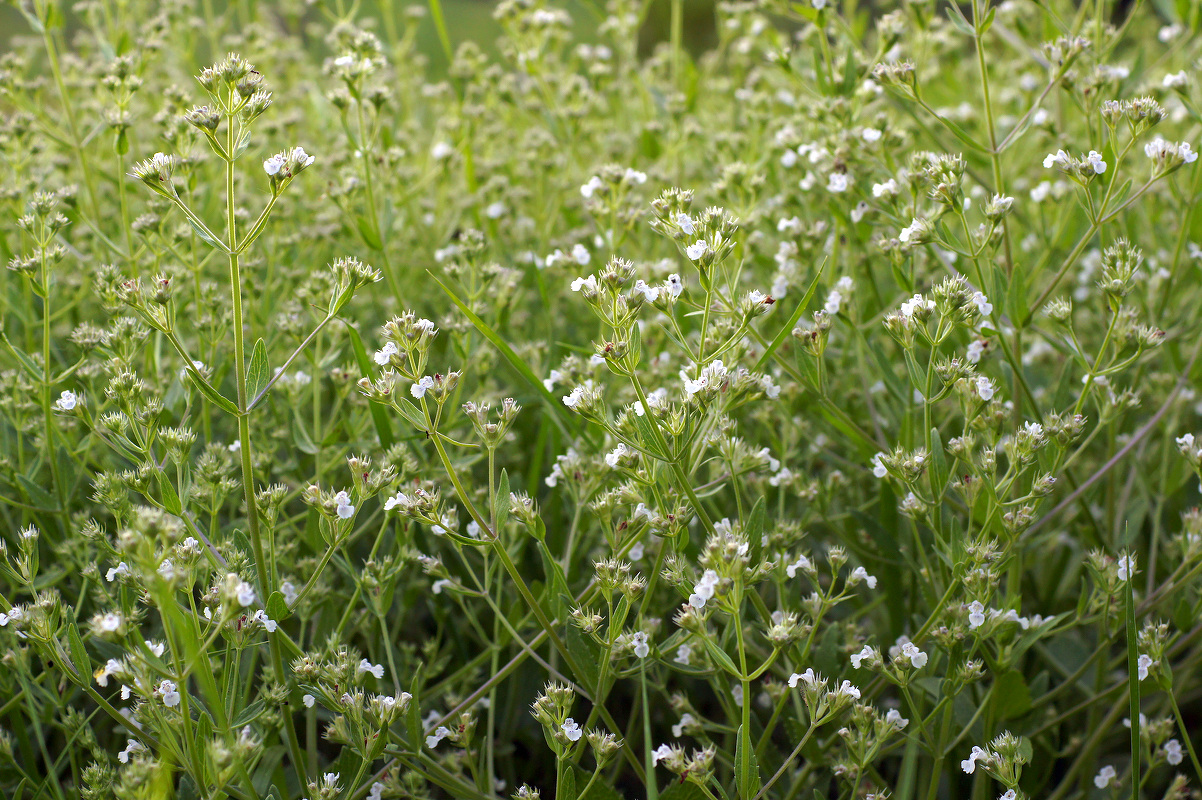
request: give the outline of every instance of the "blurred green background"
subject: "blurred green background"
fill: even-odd
[[[492,16],[496,3],[492,0],[442,0],[442,7],[452,45],[469,40],[476,42],[487,53],[494,54],[501,29]],[[715,0],[683,0],[684,36],[686,46],[694,53],[704,51],[717,41],[714,12]],[[548,6],[565,9],[572,16],[575,38],[579,42],[595,41],[598,24],[605,14],[605,0],[548,0]],[[651,0],[640,35],[640,50],[648,52],[659,42],[668,39],[671,0]],[[9,1],[0,4],[0,54],[7,49],[11,37],[33,34],[28,23]],[[419,28],[419,48],[430,58],[431,74],[436,76],[446,68],[445,60],[432,19],[428,13]],[[333,10],[336,4],[319,0],[305,11],[306,23],[319,23],[327,18],[320,5]],[[379,8],[375,2],[360,2],[356,18],[379,18]],[[232,3],[195,1],[197,12],[206,5],[220,13]],[[72,17],[70,0],[64,0],[69,42]],[[396,2],[398,13],[411,4],[429,8],[424,0],[416,0],[410,3]],[[254,3],[261,12],[274,4],[269,0]],[[279,4],[294,9],[294,1]]]

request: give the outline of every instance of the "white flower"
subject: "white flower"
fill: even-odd
[[[689,665],[692,653],[692,646],[687,644],[683,644],[678,647],[674,661],[674,662],[682,665]]]
[[[387,342],[384,347],[374,353],[373,358],[376,364],[381,366],[386,365],[389,361],[391,356],[395,355],[399,355],[399,350],[397,346],[394,342]]]
[[[928,655],[911,642],[907,642],[902,645],[901,650],[902,655],[910,661],[911,666],[916,669],[920,669],[925,666],[928,660]]]
[[[251,605],[255,602],[256,594],[254,589],[248,582],[240,582],[236,589],[236,596],[239,603],[242,607],[247,607]]]
[[[969,362],[974,364],[979,363],[984,351],[986,343],[985,340],[977,339],[969,344],[966,353],[966,357]]]
[[[970,629],[976,629],[985,623],[984,605],[979,601],[973,601],[969,606],[969,617],[968,617]]]
[[[847,190],[850,184],[849,176],[846,173],[834,172],[829,175],[828,179],[827,190],[833,193],[841,193]]]
[[[861,698],[861,691],[847,680],[845,680],[832,692],[837,696],[849,697],[857,700]]]
[[[686,254],[692,261],[698,261],[708,253],[710,249],[708,244],[703,240],[699,240],[686,247]]]
[[[805,555],[799,555],[796,561],[786,566],[786,573],[789,578],[794,578],[798,570],[805,572],[810,572],[814,569],[811,561]]]
[[[433,388],[434,382],[432,376],[423,376],[410,387],[410,392],[413,397],[419,399],[423,397],[427,390]]]
[[[634,292],[642,294],[646,302],[653,303],[657,300],[660,292],[660,288],[651,286],[647,284],[642,279],[638,279],[634,287]]]
[[[1133,556],[1124,554],[1118,560],[1117,576],[1119,580],[1126,581],[1135,571],[1135,560]]]
[[[793,673],[788,680],[788,684],[790,688],[796,688],[799,682],[804,683],[810,686],[816,685],[818,679],[812,668],[808,668],[804,673]]]
[[[276,631],[278,627],[277,623],[269,618],[264,610],[260,609],[254,612],[250,618],[251,622],[260,622],[268,632],[272,633]]]
[[[1012,789],[1005,792],[999,796],[999,800],[1016,800],[1017,796],[1016,791]]]
[[[978,746],[974,746],[968,759],[961,762],[961,766],[963,771],[968,774],[974,773],[977,759],[986,760],[988,757],[988,752]]]
[[[921,294],[915,294],[909,300],[902,303],[900,307],[900,312],[903,316],[912,317],[919,311],[930,311],[934,309],[935,305],[933,301],[924,299]]]
[[[146,750],[145,746],[133,739],[128,739],[126,748],[118,753],[118,760],[122,763],[128,763],[131,757]]]
[[[875,576],[869,575],[863,566],[854,568],[847,582],[853,585],[861,581],[866,582],[870,589],[875,589],[877,584],[877,580]]]
[[[873,466],[873,473],[876,478],[882,479],[886,477],[888,473],[887,467],[883,464],[882,459],[886,454],[882,452],[878,452],[873,457],[871,462]]]
[[[159,685],[156,692],[161,698],[165,706],[170,708],[179,705],[181,697],[174,682],[169,680],[163,680]]]
[[[1183,753],[1181,743],[1175,738],[1169,740],[1162,746],[1168,763],[1174,766],[1181,764],[1183,760]]]
[[[900,712],[896,709],[890,709],[886,714],[885,719],[886,723],[891,725],[898,730],[903,730],[908,724],[909,720],[901,716]]]
[[[580,188],[580,192],[581,196],[587,199],[592,198],[596,191],[604,187],[604,183],[600,177],[594,175],[584,184]]]
[[[351,504],[348,492],[344,490],[339,492],[335,495],[336,507],[336,513],[339,518],[345,520],[351,518],[355,511],[355,506]]]
[[[975,383],[977,391],[982,400],[988,402],[994,397],[995,391],[995,387],[991,380],[984,376],[978,376]]]
[[[1106,765],[1101,768],[1094,779],[1094,783],[1097,788],[1102,789],[1106,788],[1110,783],[1116,779],[1117,775],[1116,769],[1110,765]]]
[[[630,183],[642,185],[646,183],[647,179],[647,175],[643,172],[630,168],[626,168],[624,175],[624,180]]]
[[[448,143],[444,141],[439,141],[434,144],[430,151],[431,158],[435,160],[443,160],[451,156],[455,149]]]
[[[313,708],[315,704],[316,699],[314,695],[306,693],[302,697],[302,702],[306,708]]]
[[[450,735],[451,733],[450,729],[444,726],[439,726],[434,732],[434,733],[426,737],[426,746],[431,749],[435,749],[442,739]]]
[[[372,664],[365,658],[360,661],[357,667],[357,674],[368,673],[372,674],[377,679],[382,679],[384,672],[383,664]]]
[[[68,412],[76,408],[78,401],[78,396],[75,392],[68,390],[64,390],[61,394],[59,399],[54,404],[55,409],[61,412]]]
[[[383,796],[383,792],[386,787],[384,783],[379,781],[375,781],[371,785],[369,792],[366,796],[364,800],[382,800]]]
[[[683,212],[676,212],[671,216],[671,220],[685,235],[694,235],[696,230],[691,216]]]
[[[1176,73],[1172,73],[1166,74],[1162,80],[1162,87],[1166,89],[1182,88],[1188,85],[1189,77],[1186,72],[1183,70]]]
[[[106,575],[107,582],[112,582],[117,578],[129,575],[131,571],[127,564],[122,561],[115,567],[108,569]]]
[[[1043,162],[1043,167],[1048,169],[1056,167],[1063,171],[1067,171],[1071,167],[1072,159],[1070,155],[1061,149],[1054,154],[1050,154],[1046,156]]]
[[[572,258],[579,266],[587,266],[591,259],[591,256],[587,249],[581,244],[578,243],[573,246],[571,253]]]
[[[868,645],[864,645],[862,650],[850,657],[850,661],[854,669],[860,669],[864,659],[872,659],[874,656],[874,652],[872,647]]]
[[[977,290],[972,297],[972,301],[976,306],[979,313],[983,316],[989,316],[993,310],[993,306],[988,300],[987,296]]]
[[[744,703],[744,690],[742,684],[734,684],[731,688],[732,699],[737,706],[742,707]]]
[[[584,386],[578,386],[573,388],[569,395],[563,396],[562,400],[567,407],[575,409],[580,402],[586,390]]]
[[[1102,158],[1101,154],[1096,151],[1091,150],[1088,155],[1083,161],[1083,165],[1092,169],[1095,174],[1103,174],[1107,168],[1107,164]]]
[[[678,299],[683,290],[683,284],[679,275],[673,272],[667,279],[666,286],[668,293],[673,300]]]
[[[620,461],[628,452],[627,446],[623,443],[619,443],[617,447],[612,451],[606,454],[605,461],[610,468],[617,468]]]
[[[272,156],[263,162],[264,171],[270,176],[274,176],[280,173],[286,163],[286,158],[284,154],[280,153]]]
[[[867,142],[878,142],[882,137],[882,133],[879,129],[868,127],[861,130],[861,138]]]
[[[658,765],[659,761],[671,757],[672,753],[671,747],[666,743],[661,745],[652,752],[653,760],[653,765]]]
[[[877,198],[886,197],[891,197],[896,196],[900,190],[899,184],[892,178],[883,183],[874,184],[872,188],[873,196]]]
[[[650,652],[649,647],[648,636],[645,632],[639,631],[631,635],[631,642],[635,656],[640,659],[646,658]]]
[[[1148,654],[1140,654],[1137,660],[1137,665],[1138,677],[1140,681],[1147,679],[1150,669],[1156,663]]]
[[[578,277],[572,281],[571,286],[572,291],[578,292],[583,289],[592,292],[598,291],[598,285],[595,276],[591,275],[587,277]]]
[[[703,574],[702,578],[695,584],[693,591],[689,599],[689,604],[699,609],[704,607],[707,603],[714,595],[719,578],[717,572],[712,569],[707,569]]]
[[[565,721],[562,726],[562,730],[569,741],[576,742],[582,737],[583,731],[579,724],[575,722],[573,718],[569,717]]]
[[[679,738],[682,736],[685,728],[697,724],[697,719],[687,712],[681,716],[679,723],[672,726],[672,732],[674,737]]]

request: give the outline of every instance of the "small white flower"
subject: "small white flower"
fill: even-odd
[[[170,708],[179,705],[181,698],[175,683],[169,680],[163,680],[159,685],[156,692],[161,698],[165,706]]]
[[[703,574],[702,578],[695,584],[693,592],[690,596],[689,600],[689,604],[699,609],[704,607],[707,603],[714,595],[719,578],[717,572],[712,569],[707,569]]]
[[[277,623],[269,618],[264,610],[260,609],[254,612],[250,618],[250,622],[260,622],[269,633],[274,633],[278,627]]]
[[[828,179],[827,190],[833,193],[841,193],[847,190],[850,184],[849,176],[846,173],[834,172],[829,175]]]
[[[793,673],[788,680],[788,686],[791,688],[796,688],[800,682],[811,686],[815,684],[818,679],[812,668],[808,668],[804,673]]]
[[[450,735],[451,733],[450,729],[444,726],[439,726],[434,732],[434,733],[426,737],[426,746],[431,749],[435,749],[442,739]]]
[[[968,617],[970,629],[976,629],[985,623],[984,605],[979,601],[973,601],[969,606],[969,617]]]
[[[572,281],[571,288],[573,292],[580,292],[582,289],[591,292],[595,292],[599,289],[595,276],[591,275],[587,277],[578,277]]]
[[[585,392],[585,388],[582,386],[578,386],[573,388],[569,395],[563,396],[562,400],[566,406],[573,409],[577,407],[581,400]]]
[[[384,671],[383,665],[379,664],[373,664],[365,658],[360,661],[357,667],[357,674],[368,673],[372,674],[377,679],[383,679]]]
[[[882,132],[878,129],[869,127],[863,129],[861,132],[861,137],[864,141],[872,143],[879,141],[882,137]]]
[[[794,578],[798,570],[805,572],[810,572],[814,569],[811,561],[805,555],[799,555],[796,561],[786,566],[786,573],[789,578]]]
[[[860,669],[864,659],[873,659],[874,653],[873,648],[868,645],[864,645],[862,650],[850,657],[850,661],[854,669]]]
[[[675,738],[680,738],[683,734],[685,728],[697,724],[697,720],[692,714],[685,712],[681,717],[678,723],[672,726],[672,733]]]
[[[668,293],[673,300],[678,299],[683,291],[683,284],[679,275],[675,273],[669,275],[666,285]]]
[[[989,316],[993,311],[993,306],[988,300],[987,296],[977,290],[972,297],[972,301],[976,306],[979,313],[983,316]]]
[[[999,796],[999,800],[1016,800],[1017,796],[1016,791],[1012,789],[1005,792]]]
[[[1172,73],[1166,74],[1162,80],[1162,88],[1169,89],[1182,88],[1188,85],[1189,75],[1183,70],[1176,73]]]
[[[1132,574],[1136,571],[1135,566],[1135,560],[1133,556],[1124,554],[1118,560],[1117,576],[1119,580],[1127,581]]]
[[[126,748],[118,753],[118,760],[122,763],[128,763],[131,757],[146,750],[145,746],[133,739],[128,739]]]
[[[587,266],[592,258],[588,250],[581,244],[578,243],[573,246],[571,253],[571,257],[579,266]]]
[[[872,188],[873,196],[877,198],[886,197],[891,197],[896,196],[900,190],[899,184],[892,178],[883,183],[874,184]]]
[[[285,155],[281,153],[272,156],[263,162],[264,171],[270,176],[276,176],[284,167],[286,163],[286,159]]]
[[[623,443],[619,443],[617,447],[612,451],[606,454],[605,461],[610,468],[617,468],[620,461],[628,452],[627,446]]]
[[[878,452],[872,457],[873,472],[874,476],[879,479],[882,479],[886,477],[888,473],[887,467],[883,464],[882,459],[886,454],[882,452]]]
[[[683,644],[678,647],[674,660],[674,662],[685,666],[690,665],[692,651],[692,647],[687,644]]]
[[[908,658],[912,667],[916,669],[920,669],[925,666],[928,660],[928,655],[911,642],[907,642],[902,645],[901,651],[903,656]]]
[[[646,302],[653,303],[657,300],[660,292],[660,288],[651,286],[647,284],[640,278],[634,286],[634,291],[643,295]]]
[[[580,188],[580,192],[581,196],[587,199],[592,198],[596,191],[604,187],[604,183],[600,177],[594,175],[584,184]]]
[[[374,353],[373,358],[376,364],[382,366],[387,364],[393,355],[399,355],[399,350],[397,346],[394,342],[387,342],[384,347]]]
[[[1181,764],[1183,760],[1183,752],[1181,743],[1175,738],[1169,740],[1162,746],[1168,763],[1174,766]]]
[[[579,741],[583,734],[583,730],[579,724],[575,722],[573,718],[569,717],[565,721],[562,726],[562,730],[568,739],[573,742]]]
[[[1148,654],[1140,654],[1137,660],[1137,665],[1138,677],[1140,681],[1147,679],[1150,669],[1156,663]]]
[[[1117,775],[1116,769],[1110,765],[1106,765],[1101,768],[1094,779],[1094,783],[1097,788],[1103,789],[1110,785],[1110,783],[1116,779]]]
[[[255,602],[256,594],[254,589],[248,582],[240,582],[236,589],[236,596],[239,603],[242,607],[247,607],[251,605]]]
[[[672,755],[672,748],[666,743],[661,745],[652,752],[653,760],[653,765],[658,765],[659,761],[668,758]]]
[[[1107,168],[1107,164],[1102,158],[1101,154],[1096,151],[1091,150],[1084,160],[1084,165],[1092,169],[1095,174],[1104,174]]]
[[[115,567],[108,569],[106,575],[107,582],[113,582],[116,578],[128,576],[131,572],[131,571],[127,564],[122,561]]]
[[[685,234],[690,236],[695,234],[696,230],[691,216],[683,212],[676,212],[671,216],[671,221]]]
[[[686,247],[686,254],[692,261],[698,261],[709,252],[709,246],[704,240],[700,240]]]
[[[54,404],[55,409],[61,412],[68,412],[76,408],[78,401],[78,396],[75,392],[68,390],[64,390],[61,394],[59,399]]]
[[[336,507],[336,513],[339,518],[345,520],[350,519],[353,515],[355,511],[355,506],[351,504],[349,493],[344,490],[339,492],[335,495]]]
[[[862,581],[866,583],[870,589],[875,589],[877,584],[877,580],[875,576],[869,575],[863,566],[854,568],[847,582],[853,584]]]
[[[986,342],[981,339],[977,339],[969,344],[966,353],[966,357],[969,362],[974,364],[979,363],[985,348]]]
[[[992,381],[988,378],[984,376],[977,376],[975,384],[977,391],[982,400],[988,402],[993,398],[996,390]]]
[[[316,700],[315,696],[307,693],[302,696],[302,702],[306,708],[313,708],[315,704]]]
[[[631,642],[635,656],[640,659],[646,658],[650,651],[648,639],[648,635],[644,632],[640,631],[632,634]]]
[[[431,158],[437,161],[440,161],[450,157],[455,149],[448,143],[444,141],[439,141],[434,144],[430,151]]]
[[[423,397],[426,392],[434,386],[434,382],[432,376],[423,376],[410,387],[410,392],[413,397],[419,399]]]
[[[968,774],[974,773],[977,759],[987,759],[988,753],[979,746],[974,746],[968,759],[962,761],[961,766],[963,771]]]
[[[896,709],[890,709],[886,714],[885,721],[894,727],[898,730],[903,730],[908,724],[909,720],[901,716],[900,712]]]

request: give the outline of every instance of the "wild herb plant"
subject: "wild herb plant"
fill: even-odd
[[[1199,322],[1198,6],[1184,2],[827,4],[764,0],[716,5],[717,46],[694,55],[683,34],[703,4],[670,0],[668,41],[640,48],[650,3],[620,0],[562,8],[536,0],[505,0],[494,7],[500,42],[451,44],[459,19],[440,5],[210,4],[20,0],[23,29],[0,58],[3,289],[0,361],[0,788],[10,798],[513,798],[694,800],[1187,797],[1197,792],[1202,541]],[[442,50],[433,61],[420,53],[428,29]]]

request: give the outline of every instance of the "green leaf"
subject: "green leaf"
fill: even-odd
[[[494,533],[499,536],[511,512],[510,484],[506,469],[502,469],[495,499],[495,504],[493,512],[496,520],[496,529]]]
[[[394,395],[393,398],[393,407],[403,415],[419,432],[428,433],[428,423],[422,411],[416,405],[406,398]]]
[[[307,429],[306,423],[299,419],[299,415],[294,415],[292,423],[293,435],[293,439],[298,449],[307,454],[312,455],[318,453],[320,448],[313,440]]]
[[[577,420],[569,416],[561,401],[552,394],[524,361],[496,331],[470,309],[440,278],[429,272],[432,278],[472,323],[475,328],[499,351],[506,360],[542,398],[551,410],[553,418],[565,433],[572,434],[578,426]]]
[[[67,639],[73,666],[78,676],[80,685],[88,685],[92,677],[91,661],[76,622],[69,618],[66,624]]]
[[[755,755],[755,749],[746,725],[740,725],[738,732],[735,758],[736,774],[736,783],[740,797],[748,799],[756,796],[760,790],[761,784],[758,762]]]
[[[574,625],[568,625],[565,636],[565,645],[569,653],[581,670],[587,674],[575,676],[585,682],[591,693],[595,692],[594,696],[601,696],[601,688],[597,684],[600,679],[599,666],[602,653],[600,648],[594,640]]]
[[[188,376],[195,387],[209,400],[228,414],[236,417],[240,415],[238,408],[234,403],[222,395],[214,388],[190,369],[185,372]]]
[[[258,396],[268,382],[268,365],[265,342],[263,338],[259,338],[254,346],[246,376],[248,397],[252,400]]]
[[[932,460],[931,479],[931,485],[934,501],[938,504],[943,496],[950,473],[950,468],[937,426],[933,426],[931,430],[931,456]]]
[[[604,778],[600,776],[588,786],[591,776],[589,773],[577,766],[572,767],[575,777],[576,787],[588,787],[587,790],[582,790],[577,800],[624,800],[623,796],[610,786]]]
[[[44,379],[42,370],[31,357],[22,350],[11,343],[7,336],[0,330],[0,337],[10,351],[18,361],[21,366],[29,375],[35,381],[40,383]]]
[[[569,763],[562,771],[557,781],[556,790],[556,800],[578,800],[574,771]]]
[[[813,297],[820,280],[823,274],[826,261],[824,260],[820,266],[805,293],[790,316],[788,320],[765,350],[755,366],[754,371],[762,372],[770,359],[788,338]]]
[[[972,24],[959,9],[956,3],[948,3],[948,20],[954,28],[965,36],[976,37],[976,32]]]
[[[998,678],[993,686],[991,703],[994,720],[1000,721],[1017,718],[1025,715],[1031,710],[1032,704],[1031,692],[1021,671],[1011,669]]]
[[[357,230],[367,246],[374,250],[379,251],[383,251],[383,243],[372,222],[366,216],[360,216],[356,218]]]
[[[756,502],[745,523],[744,531],[750,545],[751,557],[751,565],[760,563],[762,551],[762,539],[765,526],[766,508],[766,499],[762,494]]]
[[[740,678],[742,677],[738,668],[730,657],[718,644],[714,642],[712,637],[707,636],[699,637],[711,659],[719,666],[733,676]]]
[[[388,416],[382,405],[371,401],[369,406],[377,436],[383,449],[387,450],[393,445],[394,441]],[[343,321],[347,329],[356,361],[362,374],[370,378],[374,377],[373,365],[367,354],[366,349],[356,328],[347,322]]]
[[[282,620],[286,619],[291,613],[283,594],[279,590],[273,591],[267,602],[266,610],[269,618],[278,623]]]
[[[261,699],[249,705],[238,714],[231,724],[232,728],[240,728],[251,723],[259,717],[265,710],[265,700]]]
[[[171,480],[164,470],[156,470],[156,475],[162,499],[162,503],[165,509],[176,516],[180,516],[183,512],[181,501]]]
[[[58,504],[54,497],[47,492],[35,482],[23,475],[16,476],[18,481],[27,493],[31,504],[43,510],[52,511],[58,511]]]
[[[695,784],[690,782],[681,783],[673,781],[674,782],[662,791],[659,796],[660,800],[708,800],[707,796],[701,788]]]
[[[193,221],[189,220],[193,230],[199,238],[216,249],[225,250],[225,246]]]

